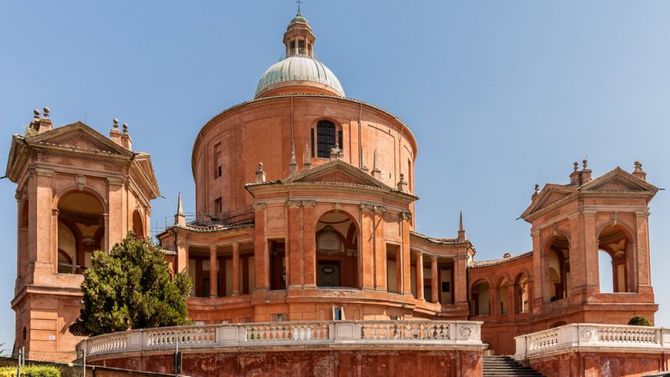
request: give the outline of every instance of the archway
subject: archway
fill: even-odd
[[[611,224],[602,229],[598,237],[599,259],[599,283],[601,293],[608,292],[613,293],[633,291],[629,288],[628,278],[628,265],[629,261],[628,254],[628,249],[631,243],[627,233],[621,225]]]
[[[569,241],[566,236],[560,235],[556,235],[552,240],[548,249],[547,262],[548,260],[548,270],[546,278],[548,283],[548,297],[550,301],[560,300],[568,297],[571,288],[570,271],[570,246]]]
[[[139,210],[135,210],[133,213],[133,232],[134,232],[137,239],[143,239],[146,237],[143,220]]]
[[[471,308],[473,316],[486,316],[490,315],[491,303],[490,296],[490,284],[486,281],[482,280],[474,283],[471,290],[472,302],[472,306]]]
[[[515,311],[517,314],[526,313],[530,312],[530,296],[529,281],[528,276],[524,273],[520,273],[515,280],[515,290],[514,294],[515,306]]]
[[[104,225],[104,206],[96,197],[89,193],[82,191],[75,191],[62,196],[58,203],[58,273],[82,273],[84,269],[90,267],[90,261],[93,251],[102,249],[105,230]]]
[[[318,287],[359,287],[358,270],[358,229],[356,224],[349,215],[341,211],[332,211],[324,214],[320,217],[315,227],[316,235],[316,278]]]
[[[507,278],[503,278],[498,285],[497,292],[498,310],[498,314],[503,315],[508,315],[510,312],[509,308],[510,304],[510,300],[509,291],[510,284]]]

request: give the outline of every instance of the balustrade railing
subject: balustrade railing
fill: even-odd
[[[569,350],[582,350],[610,352],[614,349],[630,350],[637,349],[657,349],[666,348],[670,350],[670,329],[640,326],[593,324],[583,323],[585,324],[571,324],[515,337],[516,343],[515,359],[523,359],[533,356]]]
[[[145,351],[155,351],[179,348],[183,349],[227,347],[265,347],[293,345],[372,344],[396,345],[427,344],[472,347],[483,347],[480,336],[481,322],[463,321],[438,321],[400,320],[398,321],[330,321],[250,323],[171,327],[132,330],[93,337],[79,343],[77,349],[80,354],[85,350],[88,356],[93,356],[119,353]]]

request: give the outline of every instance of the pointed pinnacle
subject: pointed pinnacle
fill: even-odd
[[[182,216],[184,215],[182,201],[181,192],[179,192],[178,195],[177,213],[178,216]]]

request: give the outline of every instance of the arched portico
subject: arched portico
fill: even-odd
[[[359,229],[352,216],[341,210],[327,211],[319,217],[315,227],[316,259],[316,287],[346,287],[357,288],[361,286],[358,276],[359,252],[358,241]]]

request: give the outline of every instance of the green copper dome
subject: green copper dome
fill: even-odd
[[[268,90],[284,86],[290,86],[294,84],[300,85],[301,80],[307,84],[312,83],[319,87],[323,87],[337,95],[344,97],[345,93],[339,81],[333,72],[322,63],[308,56],[293,55],[286,58],[274,64],[266,70],[259,81],[256,92],[256,97],[258,97],[264,92]]]

